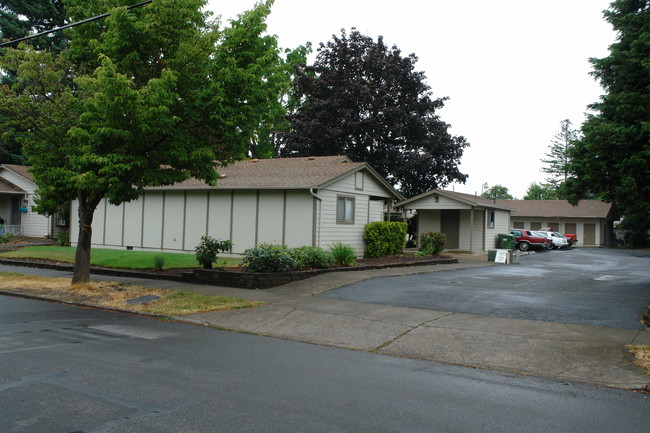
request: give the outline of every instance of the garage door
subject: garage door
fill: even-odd
[[[591,246],[595,245],[595,224],[591,223],[586,223],[588,224],[584,224],[583,241],[583,245],[587,246]]]

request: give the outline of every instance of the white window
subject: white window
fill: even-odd
[[[495,226],[495,211],[488,211],[487,214],[487,228],[494,228]]]
[[[354,223],[354,215],[355,201],[354,197],[342,196],[338,196],[337,201],[337,223]]]

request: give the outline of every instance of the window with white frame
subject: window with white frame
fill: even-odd
[[[487,212],[487,228],[494,228],[495,226],[495,211],[493,210]]]
[[[355,198],[348,196],[337,196],[337,223],[354,223],[354,218]]]

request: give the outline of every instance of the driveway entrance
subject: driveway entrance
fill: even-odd
[[[584,249],[548,251],[521,257],[520,264],[506,265],[366,280],[324,293],[318,296],[335,299],[403,307],[514,319],[532,320],[627,329],[644,329],[639,320],[643,310],[650,302],[650,273],[646,270],[650,251],[608,249]]]

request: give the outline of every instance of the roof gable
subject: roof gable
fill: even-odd
[[[476,207],[506,210],[510,210],[509,206],[504,206],[497,201],[486,199],[480,196],[444,190],[434,189],[396,204],[396,206],[401,207],[405,205],[409,208],[417,208],[418,203],[416,202],[423,200],[432,200],[434,195],[438,195],[445,198],[462,204],[471,207]]]

